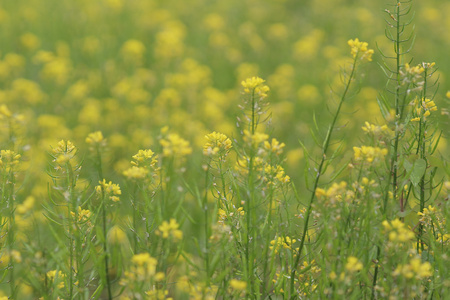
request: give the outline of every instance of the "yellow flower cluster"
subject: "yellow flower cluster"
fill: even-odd
[[[267,92],[269,92],[270,88],[266,85],[262,84],[266,81],[258,77],[250,77],[252,78],[247,78],[246,80],[241,82],[241,84],[244,88],[244,92],[247,94],[253,95],[257,95],[263,98],[267,97]]]
[[[358,38],[356,38],[356,39],[348,41],[348,45],[349,45],[351,49],[351,53],[353,57],[354,58],[355,58],[359,55],[361,55],[360,59],[363,60],[365,59],[369,61],[372,61],[372,56],[374,52],[374,50],[372,49],[368,49],[368,43],[366,42],[360,42]]]
[[[99,149],[100,148],[106,146],[106,138],[105,140],[101,131],[95,131],[97,132],[90,133],[86,138],[85,142],[89,145],[91,150]]]
[[[353,147],[354,153],[354,157],[355,161],[363,161],[363,160],[369,163],[377,162],[378,161],[384,159],[388,152],[389,151],[385,148],[374,147],[368,146],[364,146],[360,147]]]
[[[383,125],[381,126],[368,123],[370,122],[365,122],[365,124],[362,128],[363,131],[377,136],[382,135],[384,134],[389,136],[392,135],[392,131],[389,129],[387,125]]]
[[[204,137],[208,140],[207,141],[203,147],[203,154],[206,156],[214,156],[218,154],[221,156],[225,156],[232,147],[232,143],[230,139],[225,135],[221,133],[213,132],[207,135]]]
[[[359,271],[363,269],[363,264],[355,257],[351,256],[349,257],[348,258],[345,267],[346,270],[352,273]]]
[[[264,178],[267,182],[269,184],[274,184],[273,180],[270,178],[274,178],[276,179],[281,183],[288,183],[290,182],[290,178],[289,176],[285,174],[284,168],[279,165],[275,166],[274,166],[267,164],[264,168],[264,172],[266,176],[264,176]]]
[[[62,140],[58,142],[57,147],[52,149],[52,151],[54,155],[54,159],[53,161],[60,165],[63,165],[74,157],[76,153],[76,148],[73,143],[69,140],[65,141],[66,140]]]
[[[21,155],[14,152],[15,151],[9,150],[1,150],[0,153],[0,167],[6,166],[5,167],[8,169],[18,164],[21,157]]]
[[[149,172],[148,170],[142,167],[132,166],[132,167],[125,170],[122,174],[126,177],[131,180],[138,180],[145,179],[147,175]]]
[[[131,161],[131,164],[135,166],[140,166],[151,167],[153,168],[156,164],[158,160],[157,161],[157,156],[155,156],[153,151],[149,149],[145,149],[147,150],[139,150],[138,153],[133,156],[132,157],[134,161]]]
[[[131,161],[132,167],[125,170],[122,174],[126,177],[131,180],[140,180],[145,179],[150,172],[155,169],[155,165],[156,165],[158,161],[157,157],[151,149],[147,149],[145,150],[139,150],[138,153],[133,156],[132,155],[133,161]]]
[[[414,122],[418,122],[421,120],[425,121],[428,116],[430,116],[432,111],[437,111],[437,107],[434,101],[427,98],[421,98],[423,99],[419,102],[417,98],[414,102],[414,103],[416,107],[414,113],[415,111],[415,117],[410,121]]]
[[[422,263],[421,259],[419,258],[413,258],[409,263],[404,265],[400,265],[394,270],[393,275],[396,276],[402,276],[407,279],[423,279],[431,276],[432,275],[432,271],[431,264],[427,262]]]
[[[388,235],[389,241],[393,242],[402,243],[407,242],[413,239],[414,239],[415,235],[414,232],[407,228],[406,228],[405,224],[398,219],[396,219],[390,222],[386,220],[383,221],[382,224],[385,230]]]
[[[97,185],[95,189],[98,194],[100,194],[104,193],[104,196],[109,198],[111,201],[116,202],[120,201],[119,197],[121,194],[121,190],[118,184],[114,184],[110,181],[109,180],[108,184],[104,178],[103,181],[99,181],[99,185]]]
[[[92,214],[91,211],[84,209],[81,208],[81,206],[78,206],[77,211],[77,215],[78,219],[76,221],[79,223],[84,223],[88,222]],[[75,212],[70,212],[71,216],[74,217],[76,216]]]
[[[334,183],[326,190],[321,188],[317,188],[315,192],[316,197],[319,199],[325,199],[333,205],[337,202],[342,202],[343,200],[347,200],[352,198],[353,196],[353,192],[348,190],[347,189],[347,182],[342,181],[339,183]]]
[[[54,283],[55,284],[56,284],[58,289],[61,289],[65,287],[65,286],[64,282],[66,275],[60,271],[55,270],[51,270],[46,273],[46,279],[43,279]]]
[[[182,231],[178,229],[179,225],[176,220],[172,218],[169,222],[165,221],[163,221],[156,231],[156,234],[163,237],[165,239],[169,239],[167,238],[171,237],[176,241],[180,241],[183,237],[183,233]]]
[[[156,272],[156,270],[158,263],[157,259],[151,257],[149,253],[141,253],[139,254],[135,254],[131,259],[131,264],[129,270],[124,272],[124,278],[121,278],[120,285],[127,286],[130,288],[135,288],[139,286],[143,283],[153,281],[159,282],[165,279],[165,274],[162,272]]]
[[[270,144],[269,141],[264,141],[264,149],[269,152],[273,153],[278,156],[278,155],[282,154],[283,150],[284,146],[285,148],[285,143],[281,143],[277,140],[274,138],[273,137]]]
[[[180,135],[174,134],[168,134],[168,135],[160,140],[160,143],[163,148],[163,156],[166,157],[174,157],[183,158],[188,155],[192,153],[192,149],[189,144],[190,143],[179,136]]]
[[[281,248],[292,250],[292,244],[296,242],[296,240],[294,239],[292,239],[288,236],[284,237],[279,237],[271,241],[270,244],[269,248],[275,252],[273,253],[278,253]]]

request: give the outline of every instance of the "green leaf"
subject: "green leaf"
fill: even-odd
[[[410,175],[410,179],[414,186],[418,186],[416,185],[418,184],[425,173],[427,165],[426,161],[423,159],[417,159],[414,163],[412,171]]]
[[[407,160],[405,160],[403,164],[406,171],[407,171],[407,175],[414,186],[417,186],[421,179],[425,173],[427,165],[426,161],[424,159],[418,158],[413,161],[413,163]]]

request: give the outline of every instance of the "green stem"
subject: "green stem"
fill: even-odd
[[[342,106],[349,90],[353,77],[355,73],[357,60],[358,56],[355,56],[353,63],[352,69],[347,83],[344,91],[341,97],[338,107],[331,124],[328,130],[325,138],[324,143],[321,160],[318,167],[307,209],[305,219],[304,226],[301,239],[299,248],[295,262],[292,269],[290,280],[290,293],[291,299],[295,299],[294,291],[294,287],[296,270],[299,265],[301,257],[302,252],[305,244],[305,240],[308,228],[309,221],[311,214],[312,210],[312,206],[315,198],[315,193],[319,183],[319,180],[322,175],[322,170],[324,165],[327,158],[326,154],[330,144],[331,138],[333,132]]]

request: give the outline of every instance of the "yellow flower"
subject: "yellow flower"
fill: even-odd
[[[231,279],[229,283],[232,288],[233,289],[239,291],[244,291],[247,287],[247,282],[235,279]]]
[[[413,232],[405,227],[405,224],[398,219],[396,219],[390,222],[386,220],[383,221],[382,224],[384,228],[386,233],[388,233],[388,235],[389,241],[393,242],[402,243],[412,240],[415,236],[414,232]]]
[[[168,135],[160,140],[160,143],[163,148],[163,156],[166,157],[176,157],[183,158],[188,155],[192,153],[192,149],[189,144],[189,142],[183,139],[179,136],[176,134],[168,134]]]
[[[100,184],[95,188],[97,193],[100,194],[104,193],[104,196],[107,197],[114,202],[116,202],[120,201],[119,197],[117,197],[121,195],[121,190],[118,184],[114,184],[110,181],[109,180],[108,184],[104,178],[103,181],[99,181]]]
[[[125,176],[129,179],[132,180],[145,179],[149,171],[146,169],[141,167],[133,166],[132,167],[124,171],[123,174]]]
[[[356,257],[350,256],[349,258],[348,256],[347,262],[345,266],[346,270],[353,273],[359,271],[363,269],[363,265]]]
[[[356,38],[356,39],[348,41],[348,44],[351,48],[351,53],[354,59],[356,56],[361,54],[360,60],[361,58],[361,60],[365,59],[369,61],[372,61],[372,56],[374,52],[374,50],[372,49],[368,49],[368,43],[366,42],[360,42],[358,38]]]
[[[121,51],[121,54],[125,60],[135,63],[140,63],[142,60],[146,49],[144,45],[141,41],[132,39],[125,42],[120,51]]]
[[[354,158],[356,161],[360,161],[364,160],[369,163],[376,162],[383,159],[384,157],[388,152],[389,151],[385,148],[374,147],[368,146],[364,146],[360,147],[353,147],[354,153]]]
[[[162,223],[158,228],[156,232],[157,235],[161,235],[165,239],[169,238],[170,236],[174,238],[174,240],[181,240],[183,237],[183,233],[182,231],[178,229],[179,225],[176,221],[174,218],[170,219],[170,222],[164,221]]]
[[[132,157],[134,161],[130,163],[135,166],[150,167],[154,167],[156,165],[157,161],[157,156],[154,156],[154,152],[149,149],[145,149],[147,150],[139,150],[137,154],[136,154]]]
[[[431,264],[427,262],[422,263],[420,258],[412,258],[409,264],[401,265],[399,265],[394,271],[392,275],[397,276],[401,275],[407,279],[421,279],[429,277],[432,275],[432,271]]]
[[[48,280],[53,282],[58,285],[57,286],[58,289],[61,289],[65,287],[64,280],[66,276],[65,274],[60,271],[53,270],[46,272],[46,276]]]
[[[101,131],[95,131],[97,132],[90,133],[86,139],[86,143],[92,146],[94,146],[103,145],[105,142],[105,140]]]
[[[232,147],[232,143],[230,139],[225,135],[221,133],[213,132],[207,135],[204,137],[208,140],[207,141],[203,147],[203,154],[206,156],[214,156],[218,154],[224,156],[225,156]]]
[[[244,93],[249,94],[257,95],[263,98],[267,97],[267,92],[270,90],[268,86],[263,84],[266,81],[258,77],[250,77],[252,78],[247,78],[246,80],[241,82],[241,84],[244,88]]]
[[[276,155],[280,155],[283,151],[284,146],[285,148],[285,143],[281,143],[277,140],[274,138],[273,137],[271,143],[267,142],[269,141],[264,141],[264,147],[266,150],[271,152],[275,154]]]

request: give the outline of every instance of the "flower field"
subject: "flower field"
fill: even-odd
[[[450,110],[450,4],[445,1],[262,0],[220,1],[194,0],[17,0],[0,2],[0,299],[438,299],[449,299],[450,291],[450,165]]]

